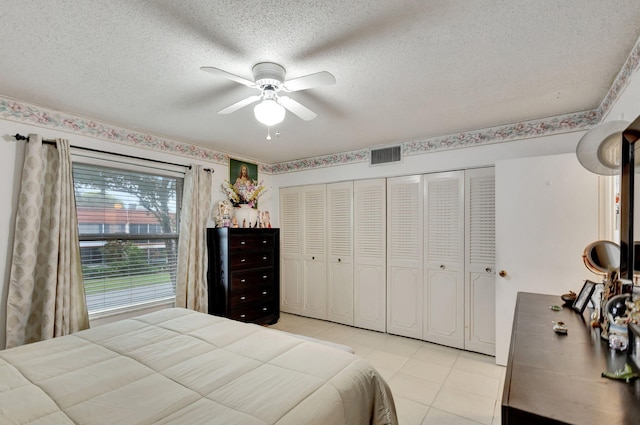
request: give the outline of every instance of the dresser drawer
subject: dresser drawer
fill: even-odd
[[[235,291],[231,293],[229,297],[230,299],[231,308],[239,307],[243,305],[267,300],[272,298],[277,295],[271,284],[261,286],[241,291]]]
[[[270,234],[250,234],[238,234],[229,240],[229,244],[230,252],[234,252],[241,251],[250,247],[252,249],[263,249],[271,252],[274,248],[274,236]]]
[[[272,251],[252,250],[242,250],[235,252],[230,253],[230,264],[232,271],[240,269],[260,267],[268,267],[274,265],[274,254]]]
[[[262,287],[266,285],[270,285],[273,286],[278,284],[275,280],[274,269],[263,269],[261,270],[254,270],[243,272],[235,272],[231,273],[230,284],[230,289],[231,293],[257,287]]]
[[[278,313],[278,304],[272,301],[251,305],[244,307],[232,308],[228,317],[231,319],[247,322],[251,322],[259,320],[262,317]]]

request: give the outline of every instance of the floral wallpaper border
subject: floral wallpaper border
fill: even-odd
[[[228,155],[217,151],[191,144],[142,133],[103,123],[99,121],[67,114],[8,98],[0,97],[0,118],[73,133],[104,140],[143,148],[211,161],[222,164],[228,164]]]
[[[636,43],[611,87],[599,106],[593,110],[542,119],[510,124],[484,129],[438,137],[400,142],[404,155],[419,155],[437,151],[498,143],[589,129],[600,122],[630,82],[632,75],[638,70],[640,63],[640,38]],[[21,101],[0,96],[0,118],[83,135],[112,142],[190,157],[225,165],[229,163],[229,155],[221,152],[191,144],[142,133],[102,123],[96,120],[75,116],[28,104]],[[353,151],[333,154],[274,164],[258,163],[260,172],[276,174],[369,161],[369,148]]]

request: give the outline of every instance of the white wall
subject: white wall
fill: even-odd
[[[577,144],[584,132],[576,132],[557,135],[453,150],[437,152],[420,155],[406,156],[401,163],[374,166],[364,163],[328,167],[319,169],[282,174],[273,176],[273,187],[284,187],[352,180],[428,173],[494,165],[496,161],[516,158],[551,155],[574,152]],[[273,221],[277,224],[278,210],[278,199],[276,195],[271,216]]]

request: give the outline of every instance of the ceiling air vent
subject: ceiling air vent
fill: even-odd
[[[373,149],[370,150],[370,165],[378,165],[387,163],[398,162],[402,161],[402,155],[401,146],[391,146],[393,147],[388,147]]]

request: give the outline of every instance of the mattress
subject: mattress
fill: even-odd
[[[283,425],[318,424],[397,424],[394,402],[387,384],[368,362],[346,351],[271,329],[179,308],[173,308],[100,326],[71,335],[0,351],[0,424],[165,424]]]

